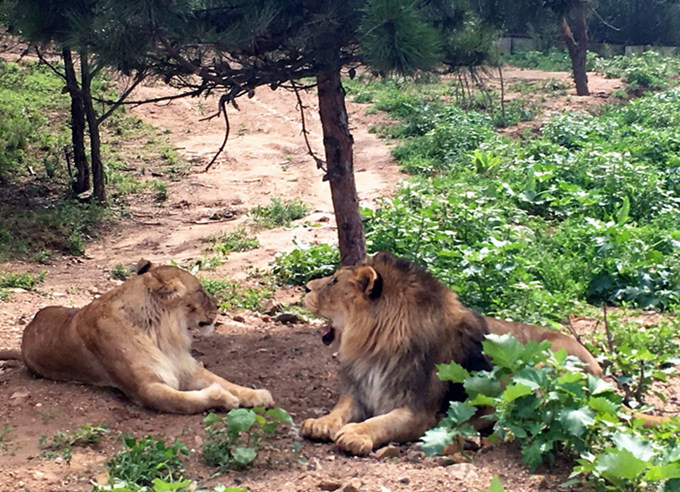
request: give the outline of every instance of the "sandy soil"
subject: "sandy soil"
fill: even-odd
[[[214,100],[180,100],[167,104],[145,105],[132,110],[145,121],[168,130],[175,145],[192,163],[191,175],[170,186],[168,200],[161,205],[138,199],[131,204],[132,216],[120,222],[114,229],[89,245],[83,258],[65,258],[47,266],[17,262],[0,264],[0,271],[48,271],[44,282],[36,292],[15,292],[8,301],[0,304],[0,348],[18,348],[23,328],[39,308],[53,304],[80,306],[118,284],[108,276],[115,263],[129,264],[142,256],[163,264],[172,260],[185,264],[202,255],[207,235],[233,230],[247,220],[246,213],[252,206],[269,203],[272,197],[299,197],[314,208],[314,213],[290,228],[259,232],[260,249],[230,255],[228,262],[209,274],[242,278],[249,268],[266,268],[277,252],[293,248],[292,240],[336,244],[336,235],[328,186],[306,152],[293,94],[261,88],[253,99],[240,101],[240,112],[230,109],[231,136],[227,149],[208,173],[201,172],[222,141],[224,129],[221,120],[200,121],[216,109]],[[349,457],[330,444],[301,440],[295,428],[287,429],[264,450],[253,467],[209,479],[215,472],[201,464],[199,449],[203,438],[203,415],[185,416],[167,415],[134,406],[116,391],[34,379],[20,363],[10,362],[0,364],[0,492],[23,489],[35,492],[91,490],[90,480],[100,479],[112,454],[122,448],[120,433],[169,439],[179,438],[193,450],[186,462],[187,475],[208,484],[237,485],[255,491],[310,491],[314,490],[373,491],[463,491],[486,490],[493,475],[499,475],[507,491],[556,490],[569,474],[564,465],[530,474],[520,460],[518,450],[510,445],[486,446],[463,464],[440,458],[425,458],[416,444],[397,446],[381,460],[375,454],[365,458]],[[235,382],[269,388],[280,406],[289,410],[296,422],[329,411],[336,397],[336,363],[331,350],[321,345],[314,325],[283,324],[267,316],[250,313],[224,313],[218,331],[209,338],[195,337],[195,355],[209,368]],[[365,105],[349,103],[351,127],[356,146],[356,175],[362,206],[372,206],[382,197],[391,195],[403,175],[391,160],[389,146],[367,130],[384,119],[384,115],[367,115]],[[39,437],[102,422],[112,431],[94,448],[77,448],[70,462],[40,458]],[[570,111],[601,103],[620,83],[590,76],[595,95],[583,99],[571,94],[553,102],[553,107]],[[305,95],[311,143],[319,154],[322,150],[314,93]],[[567,74],[512,70],[506,73],[506,85],[510,80],[567,79]],[[139,89],[139,97],[172,93],[170,89],[154,84]],[[287,291],[286,295],[299,299],[300,293]],[[308,227],[308,222],[317,222],[321,227]]]

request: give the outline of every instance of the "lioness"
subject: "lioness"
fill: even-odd
[[[241,406],[273,406],[273,400],[268,390],[254,390],[233,384],[207,370],[190,355],[191,337],[187,329],[213,326],[218,311],[216,302],[195,276],[174,266],[153,267],[146,261],[136,275],[81,309],[52,306],[40,310],[24,330],[21,349],[21,357],[30,370],[46,378],[64,381],[75,381],[118,388],[134,402],[165,412],[189,414],[216,407],[230,409]]]
[[[597,375],[603,374],[599,364],[575,339],[535,326],[506,322],[482,316],[462,305],[454,292],[423,269],[388,252],[381,252],[366,261],[362,266],[342,267],[333,276],[308,282],[305,302],[310,312],[331,320],[324,336],[324,343],[331,343],[336,330],[341,333],[339,349],[341,397],[331,412],[324,417],[307,419],[301,425],[302,435],[316,439],[333,440],[340,448],[357,455],[365,455],[375,448],[390,441],[401,442],[415,440],[436,423],[436,414],[452,399],[463,399],[463,388],[440,381],[436,375],[436,364],[455,361],[468,370],[491,369],[482,352],[481,342],[487,333],[513,332],[520,341],[548,339],[573,355],[583,358],[587,370]]]

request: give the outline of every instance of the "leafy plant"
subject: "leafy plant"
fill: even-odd
[[[304,245],[296,242],[297,248],[290,252],[277,255],[272,266],[272,272],[276,277],[279,283],[284,284],[304,285],[310,280],[330,275],[340,266],[340,258],[338,250],[324,243],[316,245]]]
[[[252,287],[246,286],[239,282],[226,279],[204,279],[201,280],[206,290],[217,297],[220,303],[220,308],[224,310],[240,309],[245,309],[256,311],[262,309],[264,302],[273,296],[273,286],[264,279],[261,285]]]
[[[20,273],[0,271],[0,288],[20,288],[28,290],[32,290],[39,284],[43,282],[46,272],[44,271],[38,274],[26,273]]]
[[[121,280],[125,280],[131,276],[132,272],[130,269],[121,263],[117,263],[111,270],[109,276],[113,279]]]
[[[233,231],[208,238],[208,241],[212,244],[211,249],[215,252],[226,256],[229,252],[240,251],[245,251],[258,248],[260,245],[259,240],[255,237],[250,235],[244,226]]]
[[[278,408],[269,409],[259,408],[249,409],[240,408],[231,410],[223,418],[211,412],[204,420],[206,433],[202,448],[203,461],[210,466],[218,467],[223,470],[248,466],[256,459],[258,451],[262,445],[262,440],[274,434],[280,424],[293,424],[292,418],[285,410]]]
[[[83,424],[77,430],[64,432],[59,431],[49,437],[43,435],[39,439],[39,447],[44,450],[40,456],[49,459],[55,459],[59,454],[69,463],[73,452],[73,447],[80,446],[87,446],[99,443],[102,436],[110,432],[108,428],[103,424],[99,424],[95,426],[88,424]]]
[[[484,351],[494,364],[493,370],[470,373],[456,363],[438,365],[440,379],[463,384],[469,398],[464,403],[455,402],[440,426],[427,432],[423,438],[425,451],[431,454],[439,452],[456,438],[460,429],[468,429],[464,421],[474,413],[476,406],[491,406],[495,412],[487,417],[493,424],[492,440],[518,441],[521,446],[522,457],[532,470],[545,463],[552,463],[559,456],[575,459],[573,477],[582,477],[598,489],[617,490],[656,490],[662,483],[670,487],[680,474],[676,423],[656,432],[654,443],[643,432],[642,419],[633,419],[622,405],[622,400],[611,385],[598,378],[583,372],[578,361],[567,356],[565,350],[551,351],[547,342],[522,344],[509,335],[489,335],[483,343]]]
[[[292,221],[303,217],[309,213],[309,207],[298,198],[290,200],[283,200],[277,197],[273,197],[269,205],[255,207],[250,212],[256,225],[261,227],[270,228],[285,226],[289,226]]]
[[[157,440],[149,436],[138,440],[132,436],[123,437],[124,449],[114,455],[108,463],[109,477],[131,484],[150,486],[157,479],[172,483],[178,481],[182,483],[183,463],[179,455],[188,455],[189,451],[186,445],[176,439],[173,444],[167,446],[164,440]]]

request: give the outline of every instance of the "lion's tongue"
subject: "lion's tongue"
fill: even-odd
[[[335,330],[331,324],[326,324],[328,325],[324,325],[321,329],[322,338],[322,342],[326,345],[330,345],[334,340],[335,336]]]

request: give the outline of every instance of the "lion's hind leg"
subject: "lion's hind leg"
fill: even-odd
[[[217,385],[227,392],[232,394],[240,401],[237,406],[246,407],[274,407],[274,400],[269,391],[264,389],[253,389],[244,387],[230,382],[206,369],[197,363],[191,376],[186,383],[188,389],[200,390],[211,385]]]
[[[355,455],[367,455],[375,448],[392,441],[397,442],[405,442],[415,440],[422,436],[427,429],[434,425],[435,417],[426,412],[414,412],[407,408],[398,408],[385,414],[370,418],[362,422],[345,424],[336,434],[333,439],[340,448]]]
[[[145,405],[164,412],[184,414],[194,414],[212,408],[221,408],[230,409],[239,407],[239,398],[226,390],[219,385],[213,384],[201,389],[185,391],[177,390],[160,381],[142,385],[138,390],[137,399]]]
[[[300,429],[301,434],[306,437],[313,439],[324,440],[333,440],[334,436],[342,427],[353,419],[358,411],[357,405],[355,399],[349,395],[343,395],[329,414],[319,418],[310,418],[302,422]]]

